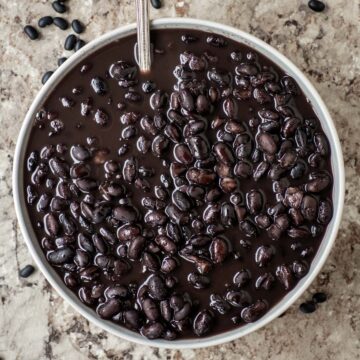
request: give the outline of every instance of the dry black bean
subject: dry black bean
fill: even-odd
[[[49,80],[53,73],[53,71],[47,71],[47,72],[43,74],[45,75],[43,75],[41,80],[42,84],[44,84]]]
[[[23,278],[26,278],[30,276],[34,273],[35,269],[32,265],[26,265],[25,267],[19,270],[19,276]]]
[[[316,312],[316,303],[313,301],[307,301],[309,302],[301,303],[299,307],[300,311],[306,314],[313,313],[315,310]]]
[[[41,17],[38,21],[38,26],[42,28],[43,28],[52,24],[53,24],[53,18],[50,16],[43,16],[45,17]]]
[[[84,30],[85,29],[84,26],[79,20],[76,19],[72,21],[71,25],[73,30],[78,34],[82,33]]]
[[[32,40],[36,40],[39,36],[39,35],[38,31],[34,27],[30,25],[26,25],[24,28],[24,31],[27,36]]]
[[[61,29],[61,30],[65,30],[68,29],[69,25],[67,20],[61,17],[55,17],[53,20],[54,25]]]
[[[73,50],[77,41],[77,37],[73,34],[69,34],[65,40],[64,46],[65,50]]]
[[[321,12],[325,9],[325,5],[322,1],[316,0],[310,0],[308,3],[309,8],[314,11],[317,12]]]

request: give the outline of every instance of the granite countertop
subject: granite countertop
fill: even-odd
[[[38,270],[28,279],[19,278],[18,269],[29,263],[33,263],[22,238],[16,218],[12,199],[11,172],[15,143],[25,114],[33,98],[41,87],[41,74],[56,67],[56,59],[65,54],[63,47],[65,33],[52,27],[42,31],[42,40],[32,42],[21,31],[26,23],[36,24],[40,16],[54,13],[48,0],[0,0],[0,95],[0,210],[0,359],[46,359],[231,359],[278,359],[338,359],[351,360],[360,359],[360,283],[359,279],[360,257],[360,199],[359,195],[360,181],[359,143],[360,123],[360,6],[359,1],[327,0],[328,8],[322,13],[312,12],[306,5],[307,0],[269,0],[250,1],[228,0],[163,0],[165,6],[159,11],[152,10],[152,18],[168,16],[187,16],[213,20],[237,27],[266,41],[291,59],[311,80],[328,106],[337,128],[343,147],[347,181],[346,200],[342,225],[334,249],[321,272],[308,291],[285,314],[257,332],[225,345],[200,350],[172,351],[140,346],[119,339],[90,324],[61,299]],[[68,2],[72,10],[66,14],[67,19],[79,18],[88,26],[83,38],[88,41],[112,29],[135,20],[133,0],[84,0]],[[316,291],[325,291],[330,297],[314,314],[304,315],[298,311],[298,305]]]

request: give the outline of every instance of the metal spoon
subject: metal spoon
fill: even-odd
[[[151,53],[150,32],[149,9],[149,4],[148,0],[136,0],[137,26],[137,42],[135,45],[135,58],[140,68],[140,72],[147,73],[150,71],[151,63]]]

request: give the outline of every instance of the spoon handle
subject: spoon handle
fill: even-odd
[[[139,67],[141,72],[145,73],[150,71],[151,63],[151,55],[150,32],[149,9],[149,4],[148,0],[136,0],[137,24],[137,55]]]

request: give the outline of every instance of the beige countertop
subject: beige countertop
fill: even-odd
[[[65,54],[63,47],[65,33],[56,28],[46,29],[40,41],[30,41],[22,32],[22,27],[28,23],[36,24],[40,16],[54,13],[48,0],[0,0],[0,224],[0,359],[46,359],[166,359],[287,360],[298,359],[351,360],[360,359],[360,283],[359,279],[360,259],[360,150],[360,5],[359,0],[327,0],[328,7],[324,13],[314,13],[306,5],[307,0],[242,0],[163,0],[164,8],[159,11],[152,11],[152,17],[173,16],[187,16],[213,20],[237,27],[263,39],[287,56],[308,75],[328,106],[337,128],[343,147],[347,182],[346,201],[342,225],[334,248],[321,273],[310,288],[286,314],[255,333],[225,345],[199,350],[173,351],[144,347],[121,340],[90,324],[61,299],[45,280],[39,270],[26,280],[18,277],[18,269],[32,262],[19,230],[12,199],[11,170],[16,139],[25,114],[33,98],[41,87],[41,74],[56,67],[56,59]],[[112,29],[135,20],[132,0],[71,0],[71,11],[65,15],[68,19],[79,18],[88,26],[83,38],[88,41]],[[314,314],[304,315],[298,311],[298,305],[316,291],[326,291],[330,298]]]

